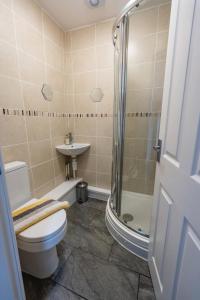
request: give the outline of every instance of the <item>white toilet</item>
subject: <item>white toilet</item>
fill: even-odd
[[[17,241],[19,252],[22,271],[38,278],[47,278],[55,271],[58,265],[58,259],[56,246],[63,238],[66,232],[67,226],[67,218],[65,210],[62,209],[22,232],[17,237]],[[30,200],[30,188],[27,163],[16,161],[6,164],[5,165],[6,180],[11,208],[13,210],[22,206],[28,203],[34,202],[36,199]]]

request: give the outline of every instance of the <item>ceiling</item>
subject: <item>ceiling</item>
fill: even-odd
[[[75,28],[91,24],[97,22],[112,18],[117,16],[123,8],[130,0],[101,0],[102,4],[98,7],[92,7],[88,4],[88,0],[35,0],[52,18],[59,25],[66,31]],[[151,7],[155,5],[163,4],[172,0],[145,0],[139,8],[140,9]]]
[[[64,30],[68,30],[74,28],[90,24],[103,20],[117,16],[121,10],[129,0],[103,0],[101,6],[97,8],[93,8],[88,5],[86,0],[36,0],[42,8],[44,8],[47,12]]]

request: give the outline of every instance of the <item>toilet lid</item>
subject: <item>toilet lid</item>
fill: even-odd
[[[17,239],[19,239],[30,243],[39,242],[46,240],[52,237],[65,226],[67,218],[66,217],[66,211],[63,209],[49,216],[36,224],[33,225],[19,234],[18,233]],[[33,200],[30,201],[33,202]]]

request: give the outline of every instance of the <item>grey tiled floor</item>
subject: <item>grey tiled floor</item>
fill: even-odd
[[[95,300],[155,300],[154,294],[147,263],[128,252],[113,240],[106,227],[105,222],[105,202],[89,199],[87,203],[80,205],[76,203],[68,210],[68,227],[66,235],[64,239],[58,246],[58,254],[60,259],[59,266],[55,273],[51,278],[43,280],[39,280],[26,274],[23,274],[25,288],[27,300],[45,299],[64,300],[83,300],[81,299]]]

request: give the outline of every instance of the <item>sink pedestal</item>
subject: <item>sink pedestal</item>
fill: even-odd
[[[73,178],[75,179],[77,176],[77,160],[76,156],[72,156],[72,164]]]

